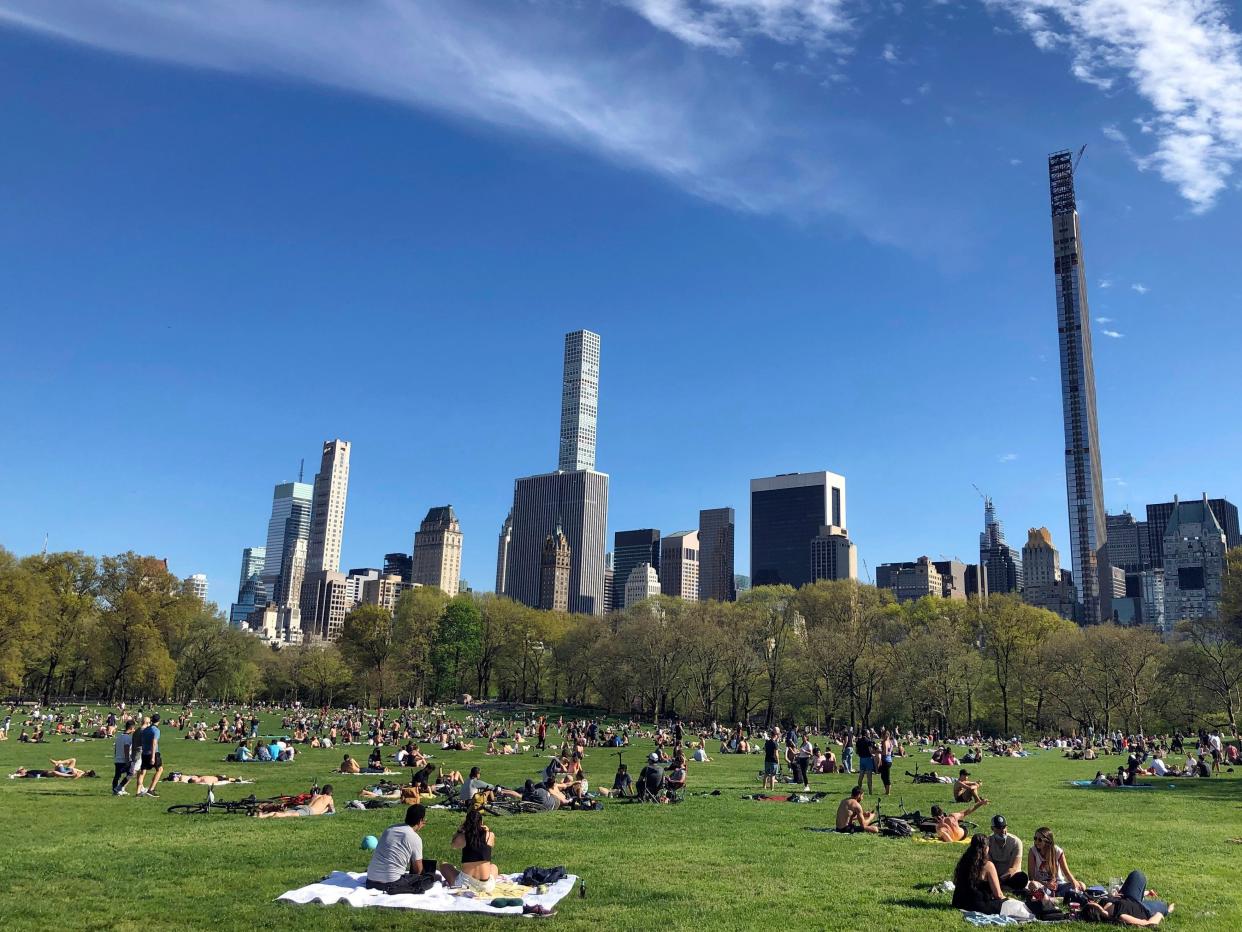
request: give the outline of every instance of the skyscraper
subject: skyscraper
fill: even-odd
[[[845,478],[834,473],[821,471],[808,473],[791,473],[751,480],[751,585],[756,586],[787,584],[797,588],[812,580],[812,542],[819,536],[821,527],[829,525],[839,528],[846,527]]]
[[[1227,534],[1214,513],[1205,493],[1200,501],[1180,502],[1177,496],[1164,533],[1163,552],[1165,623],[1170,629],[1182,620],[1214,617],[1218,612],[1227,560]]]
[[[410,554],[395,552],[386,554],[385,553],[381,575],[399,575],[406,583],[412,579],[413,562]],[[349,575],[353,575],[355,571],[351,571]]]
[[[460,525],[451,505],[430,508],[414,539],[412,582],[420,585],[437,587],[450,596],[457,596],[459,586],[463,538]]]
[[[613,563],[613,583],[612,604],[614,608],[619,610],[625,606],[625,593],[630,573],[634,567],[642,563],[650,564],[658,573],[660,564],[660,529],[645,528],[625,531],[615,531],[614,536]]]
[[[568,540],[559,524],[552,533],[547,536],[541,556],[539,608],[546,611],[567,612],[569,601],[569,582],[571,566],[571,552]]]
[[[239,582],[239,592],[241,586],[245,584],[250,577],[257,574],[261,575],[264,571],[266,552],[266,547],[248,547],[243,549]]]
[[[323,571],[339,572],[340,559],[349,475],[350,443],[339,439],[323,442],[320,468],[314,479],[311,518],[307,556],[307,573]]]
[[[274,489],[271,516],[269,522],[263,574],[263,581],[269,597],[278,602],[289,589],[288,582],[284,577],[287,573],[293,553],[299,541],[308,543],[312,505],[312,485],[300,482],[289,482],[276,485]]]
[[[844,528],[824,524],[811,542],[811,581],[857,579],[857,551]]]
[[[301,587],[300,614],[300,626],[304,637],[322,640],[336,640],[340,635],[346,615],[354,607],[350,594],[350,586],[346,576],[338,571],[321,570],[306,573]]]
[[[1019,593],[1022,589],[1024,580],[1022,560],[1017,551],[1006,543],[1002,524],[997,517],[991,498],[985,496],[985,526],[980,535],[980,565],[986,567],[989,594]]]
[[[1059,553],[1053,545],[1050,532],[1047,528],[1030,528],[1028,534],[1028,540],[1022,551],[1023,584],[1022,597],[1025,602],[1055,612],[1072,621],[1078,613],[1076,591],[1068,574],[1062,573],[1059,561]]]
[[[660,544],[660,567],[658,573],[662,593],[686,601],[698,601],[700,576],[699,546],[698,531],[689,530],[668,535],[662,538]]]
[[[1161,569],[1164,565],[1164,540],[1166,527],[1174,509],[1176,501],[1146,505],[1147,529],[1149,542],[1150,566]],[[1238,507],[1224,498],[1210,498],[1208,502],[1213,515],[1226,533],[1227,548],[1232,549],[1242,545],[1242,533],[1240,533]]]
[[[498,539],[496,572],[494,592],[498,595],[504,595],[506,588],[506,577],[509,552],[512,536],[512,509],[510,509],[502,526]]]
[[[1110,562],[1113,566],[1122,568],[1128,574],[1138,573],[1150,565],[1150,553],[1146,522],[1138,522],[1127,510],[1118,515],[1106,515],[1107,536]]]
[[[191,592],[199,599],[205,603],[208,591],[208,580],[206,575],[201,573],[196,573],[187,578],[185,581]]]
[[[699,527],[700,558],[699,563],[699,595],[701,600],[732,601],[737,598],[734,583],[735,524],[735,513],[733,507],[700,510]]]
[[[605,604],[603,593],[608,495],[608,475],[585,470],[575,472],[558,472],[518,479],[514,487],[513,523],[505,583],[505,594],[527,606],[538,607],[539,601],[541,558],[545,541],[559,524],[568,540],[570,548],[569,612],[603,615]]]
[[[546,538],[559,525],[570,543],[569,612],[602,615],[606,604],[603,591],[608,492],[608,475],[595,471],[596,432],[598,408],[600,337],[584,330],[566,334],[565,344],[558,472],[520,478],[515,482],[510,543],[504,581],[504,594],[531,607],[539,604],[541,556]]]
[[[1089,625],[1111,619],[1112,572],[1109,558],[1099,443],[1091,334],[1079,214],[1076,208],[1073,156],[1068,150],[1049,155],[1049,168],[1053,244],[1062,391],[1067,493],[1073,574],[1083,606],[1082,620]],[[989,586],[993,592],[1003,591],[989,569]]]
[[[588,330],[578,330],[565,335],[559,459],[558,470],[564,472],[595,469],[601,344],[599,335]]]
[[[658,573],[650,564],[643,562],[632,568],[625,586],[623,607],[628,608],[653,596],[661,594],[661,590]]]

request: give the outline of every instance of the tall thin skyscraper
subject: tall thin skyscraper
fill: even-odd
[[[1079,214],[1076,208],[1073,155],[1069,150],[1049,155],[1049,169],[1053,243],[1062,387],[1067,494],[1073,575],[1083,606],[1082,617],[1085,624],[1097,623],[1111,619],[1112,572],[1107,547],[1107,530],[1099,445],[1091,334]],[[988,580],[993,591],[997,591],[992,580]]]
[[[559,461],[558,470],[565,472],[596,469],[596,436],[598,409],[600,350],[600,336],[586,329],[567,333],[564,340],[564,359]]]
[[[735,515],[733,508],[701,509],[699,522],[700,562],[699,587],[701,600],[733,601],[737,598],[734,581]]]
[[[1007,543],[1001,522],[997,517],[991,497],[985,497],[984,529],[980,534],[980,565],[986,566],[989,592],[993,594],[1016,593],[1021,591],[1024,583],[1023,564],[1019,552]]]
[[[506,587],[506,576],[513,526],[512,522],[513,514],[511,508],[502,526],[498,539],[496,574],[494,591],[498,595],[504,595]]]
[[[307,573],[323,571],[339,572],[340,558],[349,474],[350,443],[339,439],[324,441],[320,468],[314,479],[311,521],[307,555]]]
[[[288,482],[276,485],[274,489],[271,516],[269,522],[263,574],[263,580],[268,596],[279,603],[282,594],[290,591],[286,576],[299,541],[306,543],[309,537],[313,490],[310,484],[298,482]]]

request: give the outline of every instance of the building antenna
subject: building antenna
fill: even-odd
[[[303,457],[300,461],[299,472],[299,477],[298,482],[303,484],[304,470],[304,465],[305,461]]]

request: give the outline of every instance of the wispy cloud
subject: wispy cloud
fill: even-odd
[[[1104,336],[1115,339],[1120,339],[1124,337],[1124,334],[1115,330],[1105,329],[1101,331]]]
[[[1014,461],[1018,459],[1019,455],[1015,453],[1005,453],[998,456],[998,461],[1002,463],[1006,463]]]
[[[1095,318],[1096,322],[1101,324],[1105,324],[1113,322],[1113,318],[1105,316],[1100,316]]]
[[[881,56],[884,61],[890,64],[900,64],[901,60],[896,47],[893,43],[886,43],[882,51]]]
[[[1151,154],[1136,157],[1140,168],[1155,168],[1165,180],[1175,185],[1197,213],[1211,208],[1242,156],[1242,40],[1229,24],[1229,5],[1223,0],[983,0],[991,7],[1009,9],[1041,50],[1065,50],[1071,55],[1071,71],[1079,80],[1110,91],[1121,76],[1150,104],[1155,114],[1140,125],[1156,144]],[[1130,144],[1116,126],[1104,130],[1112,139]]]
[[[1149,287],[1142,283],[1136,282],[1131,285],[1131,289],[1141,295],[1145,295],[1150,291]]]
[[[853,24],[845,12],[850,0],[620,0],[654,26],[693,46],[710,48],[729,53],[740,51],[745,36],[760,35],[777,42],[818,47],[840,41],[844,35],[852,31]]]
[[[1098,287],[1102,289],[1107,289],[1112,287],[1113,282],[1109,279],[1101,279],[1098,283]]]
[[[628,46],[602,33],[595,17],[563,17],[564,8],[550,4],[484,2],[480,0],[355,0],[349,3],[275,0],[57,0],[0,0],[0,22],[111,51],[194,67],[312,82],[391,100],[458,119],[488,123],[513,132],[543,135],[664,177],[696,195],[742,210],[817,213],[848,210],[848,201],[824,138],[782,109],[772,90],[746,69],[717,67],[698,59],[654,54],[648,34]],[[778,42],[820,46],[849,29],[839,0],[709,0],[692,4],[665,0],[635,1],[627,6],[683,41],[724,50],[754,33]],[[788,140],[790,149],[783,156],[774,139]]]

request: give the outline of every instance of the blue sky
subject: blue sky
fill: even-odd
[[[427,507],[452,502],[466,532],[463,576],[487,590],[514,477],[555,467],[562,333],[583,326],[603,334],[599,467],[612,475],[611,527],[692,528],[700,508],[734,505],[739,517],[738,571],[747,572],[747,481],[757,475],[828,468],[848,477],[849,529],[866,563],[975,552],[983,512],[972,482],[993,496],[1012,540],[1047,524],[1068,561],[1045,154],[1087,143],[1078,178],[1095,335],[1103,459],[1109,511],[1206,491],[1238,500],[1242,443],[1228,398],[1242,336],[1238,165],[1242,160],[1242,58],[1237,11],[1209,0],[996,0],[914,3],[843,0],[361,0],[357,2],[0,0],[0,344],[11,453],[0,461],[0,543],[22,554],[50,547],[166,554],[175,573],[206,572],[222,605],[233,599],[241,547],[263,543],[272,485],[313,467],[324,437],[354,442],[342,568],[371,565],[409,543]]]

